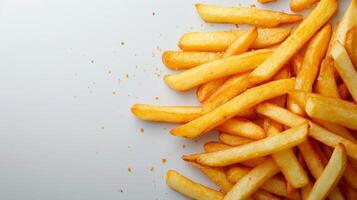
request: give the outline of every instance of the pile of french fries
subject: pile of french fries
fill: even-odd
[[[338,9],[338,0],[291,0],[291,10],[298,11],[316,5],[304,19],[300,14],[291,14],[254,8],[234,7],[225,7],[202,4],[195,5],[199,14],[206,22],[216,23],[249,24],[252,28],[230,31],[185,33],[179,42],[180,51],[166,51],[163,55],[163,62],[168,68],[181,71],[164,77],[166,84],[174,90],[181,91],[197,88],[197,97],[203,106],[161,106],[138,104],[133,105],[131,109],[133,114],[142,120],[158,122],[177,123],[182,124],[171,130],[171,135],[188,138],[196,138],[213,130],[219,132],[219,141],[212,141],[204,144],[204,152],[181,156],[183,160],[191,164],[205,175],[221,189],[218,191],[195,182],[172,170],[167,171],[166,181],[169,187],[193,199],[216,199],[235,200],[248,199],[265,200],[269,199],[338,200],[357,200],[357,194],[357,19],[357,0],[351,0],[348,8],[334,28],[329,22]],[[296,27],[292,29],[276,27],[288,23],[295,23]],[[259,2],[270,2],[271,0],[259,0]]]

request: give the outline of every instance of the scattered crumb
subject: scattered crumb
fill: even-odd
[[[186,148],[186,145],[184,144],[182,144],[182,148]]]
[[[116,95],[116,92],[114,91],[111,93],[114,95]]]
[[[155,16],[156,13],[154,12],[152,12],[152,16]]]
[[[136,58],[137,54],[137,53],[135,53],[134,55]]]
[[[73,98],[77,98],[77,96],[73,96]]]
[[[123,189],[121,188],[120,188],[116,191],[123,193]]]
[[[152,53],[152,57],[155,57],[155,53],[153,51]]]
[[[155,100],[159,100],[159,97],[155,97]]]
[[[101,126],[102,131],[105,127],[103,126]]]
[[[92,84],[95,85],[97,83],[93,81]]]
[[[237,24],[234,25],[236,26],[234,27],[239,28],[239,25]]]
[[[144,133],[144,128],[140,128],[140,132],[143,133]]]
[[[130,165],[128,168],[128,172],[132,172],[132,169]]]
[[[162,160],[161,158],[161,161],[163,164],[167,162],[167,159],[163,158]]]
[[[166,126],[165,128],[164,126],[163,130],[167,130]]]
[[[129,78],[129,74],[126,74],[126,78]]]
[[[135,65],[135,68],[138,69],[138,65]]]
[[[109,69],[108,74],[111,74],[113,72],[110,70]]]
[[[158,46],[156,46],[156,50],[160,52],[163,50]]]
[[[154,171],[154,167],[152,167],[154,166],[150,167],[150,171],[153,172]]]
[[[256,5],[255,4],[251,4],[250,7],[252,8],[256,8]]]
[[[121,45],[124,46],[126,44],[123,42],[121,42]]]
[[[93,64],[94,64],[94,60],[89,61]]]

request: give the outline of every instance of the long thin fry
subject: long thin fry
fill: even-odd
[[[223,56],[224,57],[229,57],[233,55],[238,55],[249,50],[252,45],[256,39],[258,35],[256,27],[253,27],[245,33],[240,37],[233,42],[226,50]]]
[[[170,131],[173,135],[186,137],[193,138],[198,136],[214,128],[219,125],[228,120],[237,114],[242,111],[250,108],[266,100],[285,94],[292,89],[295,81],[292,77],[291,79],[286,79],[275,81],[270,82],[266,84],[250,89],[238,96],[232,99],[223,105],[217,108],[211,112],[192,121],[182,126],[180,126]]]
[[[356,25],[347,32],[345,45],[346,51],[347,51],[356,70],[357,70],[357,25]]]
[[[170,69],[177,70],[185,69],[189,69],[203,64],[209,62],[222,58],[222,53],[218,52],[192,52],[172,51],[165,51],[162,56],[162,60],[165,65]]]
[[[272,52],[271,50],[258,50],[256,51],[248,52],[243,54],[213,61],[196,67],[177,74],[171,75],[166,75],[164,78],[165,82],[172,88],[176,90],[181,91],[187,90],[206,82],[216,79],[236,74],[243,72],[249,71],[253,69],[265,60]]]
[[[320,0],[291,0],[290,3],[290,9],[293,11],[301,11],[305,9],[309,8],[315,3],[319,1]]]
[[[351,2],[349,6],[345,12],[340,22],[337,27],[335,36],[332,40],[333,44],[334,43],[337,41],[341,43],[342,45],[346,45],[345,44],[347,33],[351,28],[357,25],[357,0],[352,0],[349,2]]]
[[[205,143],[203,147],[204,147],[204,151],[207,152],[213,152],[225,149],[231,148],[233,147],[229,145],[224,143],[216,142],[208,142],[206,143]]]
[[[251,139],[261,139],[266,137],[266,135],[263,129],[258,125],[248,120],[237,118],[233,118],[214,129],[216,129],[216,130],[238,136],[245,137]]]
[[[235,7],[228,7],[218,6],[203,4],[196,4],[196,8],[201,18],[207,22],[218,23],[243,24],[250,24],[258,26],[270,27],[274,27],[284,23],[292,23],[297,22],[302,20],[302,16],[298,14],[287,14],[282,12],[278,12],[269,10],[265,10],[253,8]]]
[[[279,46],[277,50],[251,73],[249,77],[252,82],[262,82],[269,79],[283,67],[303,46],[331,17],[335,13],[337,9],[338,5],[336,0],[321,0],[316,7],[309,15],[287,39]]]
[[[332,97],[336,98],[340,98],[340,96],[338,92],[336,81],[334,75],[334,66],[333,59],[330,57],[326,57],[322,62],[318,78],[317,77],[316,88],[317,92],[324,96]]]
[[[219,138],[223,143],[233,146],[237,146],[249,143],[253,141],[253,140],[237,136],[225,133],[221,133],[219,134]]]

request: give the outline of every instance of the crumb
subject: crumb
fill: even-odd
[[[128,172],[132,172],[132,168],[129,166],[128,168]]]
[[[250,7],[252,8],[256,8],[256,5],[255,4],[251,4]]]
[[[135,53],[134,55],[136,58],[137,54],[137,53]]]
[[[122,193],[123,193],[123,189],[118,190]]]
[[[105,127],[103,126],[101,127],[102,131]]]
[[[94,60],[89,61],[93,64],[94,64]]]
[[[163,130],[167,130],[166,126],[165,128],[164,126]]]
[[[182,144],[182,148],[186,148],[186,145],[184,144]]]
[[[155,100],[159,100],[159,97],[155,97]]]
[[[129,74],[126,74],[126,78],[129,78]]]
[[[112,73],[110,69],[108,72],[108,74],[111,74]]]
[[[156,47],[157,51],[161,52],[163,50],[158,46]]]
[[[121,45],[124,46],[126,44],[123,42],[121,42]]]
[[[156,13],[154,12],[152,12],[152,16],[155,16]]]
[[[73,98],[77,98],[77,96],[73,96]]]
[[[93,81],[92,84],[95,85],[97,83]]]
[[[154,167],[151,167],[150,170],[152,173],[154,171]]]
[[[152,53],[152,57],[155,57],[155,53],[153,51]]]
[[[144,133],[144,128],[140,128],[140,132],[143,133]]]
[[[236,26],[234,27],[239,28],[239,25],[237,24],[234,25]]]
[[[111,93],[114,95],[116,95],[116,92],[114,91]]]
[[[135,68],[138,69],[138,65],[136,65]]]
[[[163,158],[162,160],[161,158],[161,161],[163,164],[167,162],[167,159]]]

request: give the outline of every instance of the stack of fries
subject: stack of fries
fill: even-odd
[[[298,12],[315,4],[317,5],[305,19],[300,15],[253,8],[233,7],[225,7],[201,4],[195,5],[199,14],[205,22],[241,24],[251,24],[251,28],[233,31],[186,33],[178,43],[182,51],[168,51],[163,54],[163,62],[169,68],[175,70],[185,70],[172,75],[167,75],[164,79],[168,86],[175,90],[184,91],[197,87],[197,95],[202,107],[180,106],[160,106],[137,104],[132,107],[133,114],[142,120],[183,124],[171,130],[171,135],[188,138],[196,138],[212,130],[219,131],[219,142],[211,141],[204,145],[205,152],[182,156],[183,160],[187,161],[210,178],[222,190],[218,191],[192,181],[172,169],[167,172],[166,180],[169,187],[193,199],[252,199],[261,200],[272,199],[343,200],[357,200],[357,71],[357,0],[351,0],[350,5],[336,27],[328,23],[339,7],[336,0],[291,0],[291,9]],[[276,27],[281,24],[300,22],[293,30]]]

